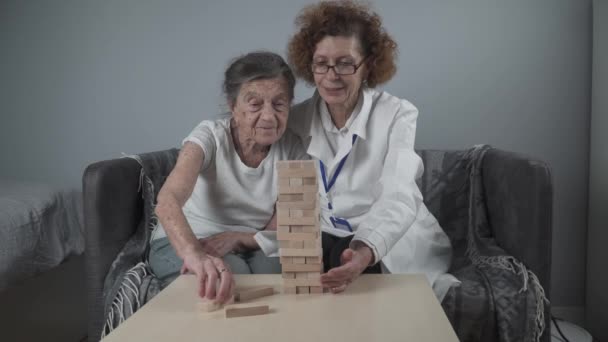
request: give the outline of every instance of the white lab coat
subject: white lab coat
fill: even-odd
[[[310,156],[323,162],[329,179],[333,175],[341,159],[348,154],[346,161],[328,195],[320,180],[322,230],[340,237],[353,234],[341,229],[335,229],[329,220],[329,216],[344,218],[351,224],[354,234],[353,240],[360,240],[372,248],[376,260],[381,260],[383,270],[392,273],[424,273],[441,301],[451,285],[458,282],[453,276],[445,274],[450,266],[452,251],[449,239],[436,220],[426,207],[416,181],[424,173],[421,158],[414,151],[414,146],[418,109],[409,102],[395,97],[385,92],[365,89],[358,105],[358,111],[347,130],[340,130],[347,142],[331,149],[326,133],[328,116],[325,119],[325,128],[321,115],[329,116],[324,103],[317,92],[309,99],[293,107],[290,113],[288,125],[302,140]],[[356,141],[352,145],[352,134],[358,135]],[[327,208],[330,200],[334,210]]]

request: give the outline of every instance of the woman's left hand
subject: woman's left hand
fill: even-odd
[[[343,251],[341,258],[342,266],[330,269],[327,273],[321,275],[321,283],[324,288],[329,288],[332,293],[339,293],[344,291],[351,282],[352,282],[369,266],[373,259],[373,253],[368,246],[363,246],[353,249],[349,248]]]
[[[253,234],[240,232],[223,232],[204,238],[198,239],[205,252],[211,255],[222,258],[227,254],[232,252],[239,253],[254,249],[257,244],[253,238]]]

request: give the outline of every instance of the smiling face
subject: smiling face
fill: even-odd
[[[314,74],[314,78],[315,84],[320,95],[329,106],[330,111],[334,108],[339,108],[351,111],[357,102],[358,96],[364,80],[367,74],[367,69],[364,62],[356,71],[356,73],[351,75],[338,75],[333,68],[324,74]],[[361,52],[360,43],[356,37],[327,36],[317,43],[313,58],[312,64],[325,64],[330,66],[344,64],[358,65],[363,62],[364,57]]]
[[[238,96],[232,108],[232,114],[239,131],[239,135],[252,140],[257,144],[264,146],[268,146],[274,143],[282,136],[285,131],[290,107],[290,95],[287,81],[282,77],[258,80],[251,81],[243,84],[240,89]]]

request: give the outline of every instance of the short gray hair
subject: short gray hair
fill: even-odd
[[[242,85],[250,81],[282,77],[287,81],[290,102],[294,98],[295,78],[290,68],[280,55],[270,52],[258,51],[243,55],[233,60],[225,72],[223,87],[223,92],[230,107],[232,107],[235,103]]]

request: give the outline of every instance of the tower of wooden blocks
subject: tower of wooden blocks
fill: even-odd
[[[277,236],[280,246],[280,261],[282,265],[283,293],[296,294],[323,293],[320,281],[320,276],[323,270],[321,236],[319,219],[318,187],[315,161],[281,161],[276,164],[279,177],[277,211]]]

